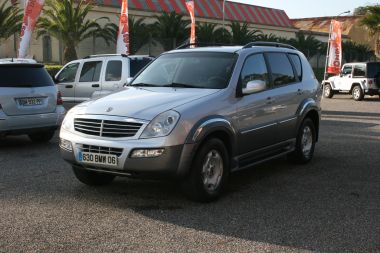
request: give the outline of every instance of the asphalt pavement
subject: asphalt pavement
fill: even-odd
[[[323,100],[323,119],[321,124],[320,137],[313,160],[309,165],[298,166],[290,164],[284,158],[232,175],[227,194],[218,201],[210,204],[198,204],[185,199],[175,182],[137,180],[119,177],[112,185],[96,188],[85,186],[76,180],[69,166],[60,158],[57,135],[48,145],[33,144],[24,136],[0,139],[0,252],[199,252],[380,252],[380,99],[373,97],[361,102],[355,102],[345,95]]]

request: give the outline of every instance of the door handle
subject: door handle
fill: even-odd
[[[303,94],[303,90],[302,89],[298,89],[297,93],[298,95],[302,95]]]
[[[73,88],[73,85],[66,85],[65,88]]]
[[[100,86],[99,84],[93,84],[92,87],[97,88],[101,87]]]

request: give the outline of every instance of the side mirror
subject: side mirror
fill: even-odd
[[[253,80],[248,82],[246,88],[243,88],[242,93],[243,91],[243,95],[247,95],[255,93],[262,91],[266,89],[266,82],[261,80]]]

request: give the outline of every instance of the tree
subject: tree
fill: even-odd
[[[374,57],[374,52],[366,45],[358,44],[354,42],[350,41],[347,41],[342,43],[343,53],[344,60],[347,62],[362,61],[368,61],[372,58]]]
[[[260,41],[271,42],[279,42],[279,37],[271,33],[272,34],[262,34],[258,35],[257,39]]]
[[[288,43],[295,47],[299,50],[304,53],[308,60],[309,59],[310,59],[319,52],[322,45],[321,41],[317,40],[314,36],[310,35],[305,35],[305,33],[301,31],[297,33],[296,38],[293,38],[288,41]]]
[[[238,22],[234,21],[228,26],[230,27],[232,32],[230,33],[232,34],[231,41],[232,44],[240,45],[244,45],[253,41],[257,40],[262,33],[260,30],[249,30],[248,25],[248,23],[243,23],[242,25]]]
[[[22,23],[23,15],[20,9],[19,9],[15,6],[6,6],[7,1],[3,1],[5,2],[0,5],[0,42],[7,39],[14,34],[20,31]]]
[[[231,36],[227,29],[222,28],[224,27],[217,28],[217,24],[207,23],[198,23],[196,29],[197,41],[199,42],[208,43],[229,44],[230,44]]]
[[[191,22],[183,19],[183,15],[175,13],[174,11],[169,13],[165,12],[160,16],[155,16],[156,21],[149,27],[152,29],[152,33],[155,38],[163,47],[165,51],[171,50],[191,36],[190,35],[188,26]]]
[[[50,35],[63,41],[64,45],[64,62],[68,62],[77,58],[76,48],[80,42],[86,39],[94,37],[97,38],[103,38],[107,44],[114,39],[110,25],[102,26],[97,23],[102,19],[109,20],[105,17],[102,17],[95,20],[90,20],[86,17],[93,7],[87,0],[47,0],[44,7],[43,16],[39,18],[37,36]]]
[[[375,5],[373,6],[369,6],[365,7],[365,14],[360,23],[364,26],[367,27],[371,35],[374,36],[380,34],[380,5]]]

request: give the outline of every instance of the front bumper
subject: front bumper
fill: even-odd
[[[72,152],[61,147],[61,154],[64,160],[74,166],[80,167],[85,169],[98,171],[122,176],[145,177],[167,176],[174,177],[182,177],[186,175],[190,167],[192,157],[194,150],[194,145],[190,144],[171,146],[165,146],[165,138],[139,139],[122,140],[98,139],[79,135],[61,129],[60,138],[71,142],[72,148]],[[118,166],[99,165],[87,164],[79,161],[79,154],[82,150],[83,145],[89,145],[97,147],[118,149],[122,149],[121,153],[118,157]],[[160,157],[144,158],[131,158],[132,151],[136,149],[155,149],[164,148],[164,152]]]
[[[1,109],[0,112],[0,134],[11,134],[15,133],[18,134],[27,133],[36,130],[41,129],[52,128],[56,128],[61,125],[66,112],[63,106],[58,106],[55,112],[51,113],[38,114],[26,115],[21,115],[9,116],[5,114]]]

